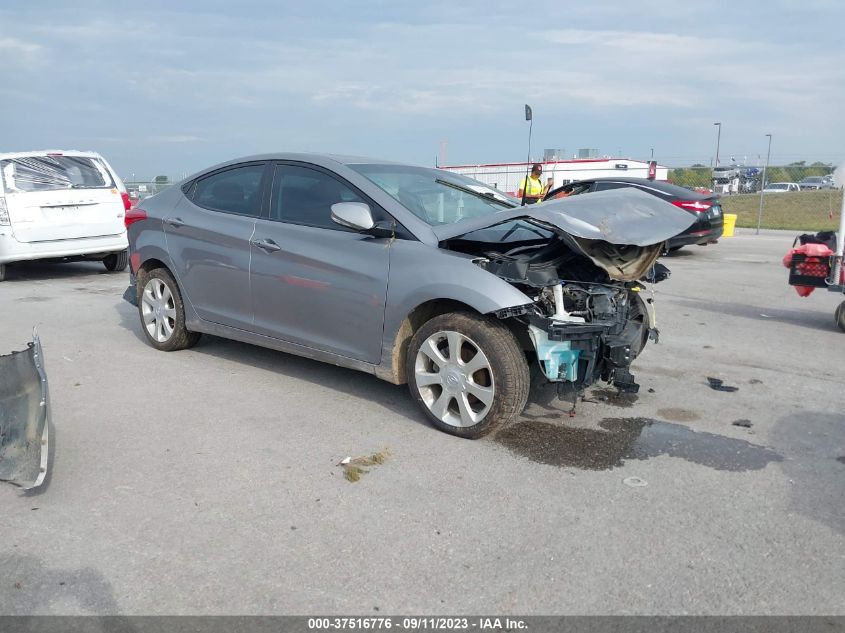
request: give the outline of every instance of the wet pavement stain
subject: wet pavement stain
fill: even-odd
[[[616,389],[608,388],[594,389],[590,392],[590,398],[603,403],[623,408],[630,408],[636,403],[639,397],[637,394],[621,392]]]
[[[104,295],[116,295],[115,290],[110,288],[96,288],[76,287],[75,290],[81,292],[93,294]]]
[[[845,464],[845,456],[841,456],[837,458],[836,461],[840,463]]]
[[[32,303],[41,302],[45,302],[53,300],[53,297],[33,296],[28,297],[24,297],[16,299],[16,301],[21,302],[34,302]]]
[[[493,439],[515,453],[542,464],[591,470],[607,470],[621,466],[628,460],[643,460],[662,455],[680,458],[712,469],[738,472],[761,469],[772,462],[781,462],[784,458],[772,450],[741,440],[704,432],[696,432],[685,426],[646,418],[606,418],[599,423],[600,429],[578,428],[532,420],[518,423],[504,429]]]
[[[657,410],[657,415],[664,419],[676,422],[689,422],[699,420],[700,416],[696,413],[692,411],[680,408],[665,408]]]

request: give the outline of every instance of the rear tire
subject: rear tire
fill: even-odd
[[[125,270],[128,265],[129,259],[128,249],[118,253],[114,253],[107,256],[102,260],[106,269],[111,272],[120,272]]]
[[[845,332],[845,301],[841,302],[835,312],[835,319],[837,324],[841,331]]]
[[[412,337],[405,362],[410,392],[432,424],[441,431],[467,439],[479,438],[510,422],[522,412],[527,401],[530,387],[530,376],[525,354],[511,331],[498,320],[467,312],[454,312],[435,317],[423,325]]]
[[[146,338],[151,345],[161,351],[175,351],[191,347],[199,341],[201,334],[189,331],[186,327],[183,301],[178,286],[169,271],[163,268],[157,268],[145,275],[144,284],[139,296],[138,307],[142,328]]]

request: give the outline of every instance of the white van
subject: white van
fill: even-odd
[[[123,271],[128,263],[127,239],[124,217],[130,206],[129,196],[123,183],[103,157],[93,152],[51,150],[19,153],[0,153],[0,281],[4,280],[7,263],[38,259],[54,259],[64,261],[84,259],[101,260],[108,271]]]

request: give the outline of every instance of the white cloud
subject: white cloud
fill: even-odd
[[[16,54],[33,54],[42,50],[41,46],[35,43],[23,41],[12,37],[0,37],[0,49],[5,53]]]

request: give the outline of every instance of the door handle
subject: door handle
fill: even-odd
[[[179,228],[185,225],[184,221],[180,218],[176,217],[174,218],[167,218],[163,220],[164,223],[175,228]]]
[[[281,246],[280,246],[275,242],[271,239],[267,238],[266,239],[254,240],[250,240],[251,245],[261,249],[268,253],[279,251],[281,250]]]

